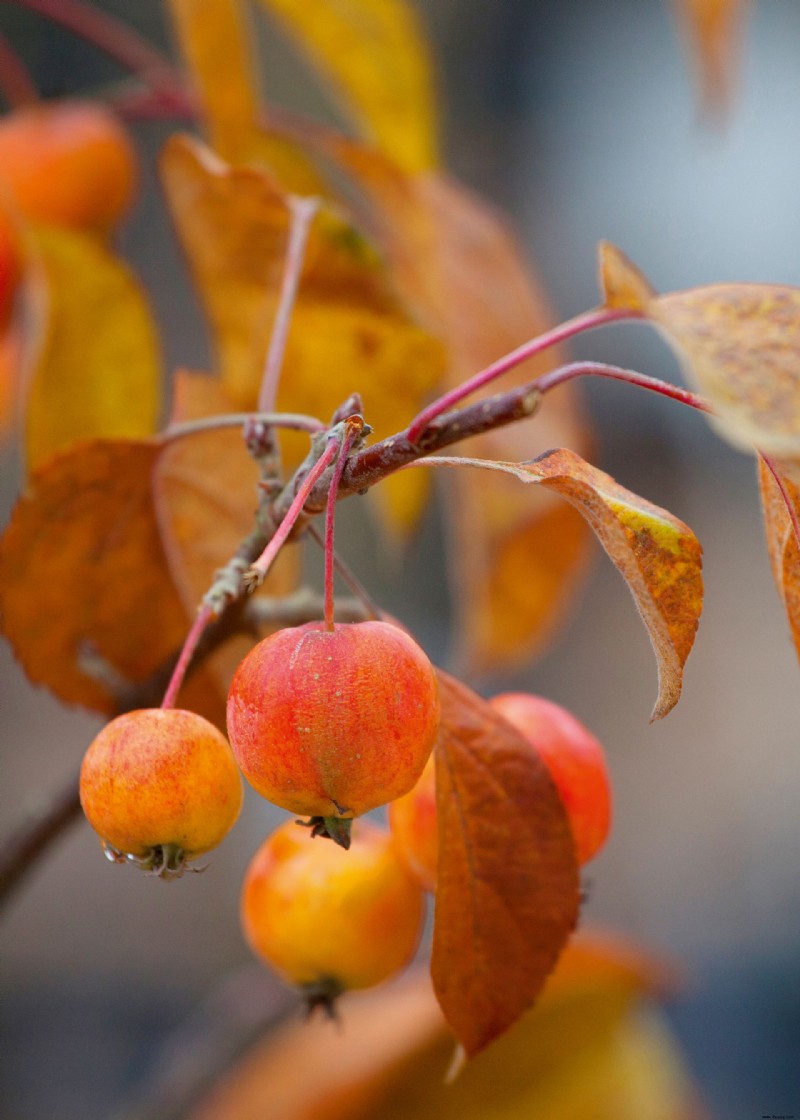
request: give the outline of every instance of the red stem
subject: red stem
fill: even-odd
[[[174,707],[185,676],[198,644],[206,628],[214,617],[214,612],[209,605],[203,603],[187,635],[163,698],[161,706],[164,710]]]
[[[646,376],[635,371],[596,362],[576,362],[558,368],[541,376],[531,383],[531,387],[544,394],[556,387],[581,376],[594,376],[616,380],[650,390],[707,413],[713,413],[711,405],[698,395],[662,380]]]
[[[340,444],[338,458],[333,471],[326,509],[324,548],[325,565],[324,588],[324,612],[326,628],[329,632],[334,630],[334,576],[335,560],[334,537],[335,513],[339,487],[349,451],[355,438],[363,429],[363,422],[360,417],[353,417],[347,426]]]
[[[27,68],[17,53],[11,46],[5,36],[0,35],[0,91],[9,108],[13,110],[27,105],[36,104],[39,100],[39,92]]]
[[[121,64],[124,68],[140,77],[149,87],[167,94],[182,90],[182,80],[180,74],[162,54],[147,40],[127,25],[82,0],[13,0],[19,5],[35,12],[59,24],[98,48]]]
[[[333,460],[337,452],[337,440],[331,439],[323,453],[311,469],[299,488],[278,528],[259,558],[252,564],[250,570],[260,573],[263,580],[301,513],[306,500],[318,480]]]
[[[791,522],[797,546],[800,550],[800,522],[795,504],[782,476],[774,460],[759,450],[758,453],[771,473],[780,492],[787,510],[788,515]]]
[[[504,373],[543,351],[583,332],[616,321],[641,317],[641,313],[621,308],[600,307],[581,314],[522,345],[430,404],[412,421],[407,430],[407,437],[412,444],[417,442],[428,426],[440,415],[450,410],[468,396],[489,384]]]
[[[285,352],[292,312],[296,300],[310,226],[319,206],[318,199],[289,196],[290,220],[289,237],[278,305],[272,330],[258,402],[258,411],[267,412],[274,408],[277,395],[279,378]]]

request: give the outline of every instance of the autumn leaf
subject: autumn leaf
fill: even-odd
[[[785,608],[795,649],[800,658],[800,547],[797,534],[800,528],[800,470],[798,464],[773,463],[769,466],[761,455],[758,460],[758,474],[767,545],[774,579]]]
[[[33,322],[25,337],[27,378],[26,451],[30,468],[42,463],[53,451],[77,439],[99,436],[139,437],[152,434],[159,418],[161,395],[160,355],[155,327],[143,295],[130,270],[89,235],[54,227],[31,230],[32,252],[29,291]]]
[[[800,288],[775,285],[723,284],[659,296],[650,303],[648,316],[660,327],[681,358],[688,377],[717,412],[711,422],[729,442],[742,449],[760,448],[770,455],[789,457],[800,456]]]
[[[311,164],[297,149],[263,127],[261,102],[253,48],[254,30],[242,0],[168,0],[168,7],[183,56],[193,78],[199,98],[201,115],[210,143],[221,158],[236,163],[254,163],[275,176],[275,184],[298,193],[318,193],[325,188]]]
[[[541,483],[574,505],[590,524],[605,551],[626,580],[651,639],[657,661],[659,680],[658,695],[651,719],[663,718],[677,702],[681,689],[683,669],[692,647],[702,607],[702,550],[691,529],[671,514],[620,486],[611,477],[567,449],[550,451],[531,461],[519,464],[458,457],[431,457],[412,466],[472,467],[505,473],[525,482]]]
[[[365,139],[392,158],[403,170],[414,172],[430,168],[436,161],[436,111],[430,60],[414,6],[405,0],[305,0],[300,5],[292,0],[261,0],[262,7],[276,17],[299,43],[319,71],[329,80],[358,124]]]
[[[440,844],[431,970],[435,990],[447,1021],[471,1058],[510,1027],[538,996],[578,918],[578,866],[565,809],[545,766],[529,743],[483,700],[453,678],[441,673],[442,729],[436,748],[437,815]]]
[[[598,244],[598,265],[599,281],[605,307],[616,309],[620,308],[636,313],[646,313],[656,293],[646,278],[620,249],[611,243],[603,241]]]
[[[536,1007],[482,1055],[467,1065],[453,1084],[445,1084],[443,1075],[452,1057],[453,1044],[431,990],[429,978],[420,969],[395,983],[341,1000],[342,1031],[333,1031],[322,1020],[291,1021],[253,1047],[192,1112],[190,1120],[255,1120],[266,1115],[281,1120],[403,1120],[587,1120],[588,1116],[630,1120],[700,1120],[691,1082],[675,1043],[653,1009],[653,997],[662,994],[663,966],[617,938],[580,932],[568,944]]]
[[[187,613],[190,617],[207,591],[214,572],[225,565],[255,524],[259,494],[257,465],[246,449],[240,427],[198,432],[189,437],[165,443],[151,476],[154,507],[172,580]],[[179,369],[173,381],[173,424],[231,412],[231,404],[218,380],[210,376]],[[283,549],[260,590],[260,594],[280,597],[295,590],[299,576],[298,550],[292,546]],[[226,691],[234,669],[252,646],[252,637],[243,636],[229,640],[209,658],[209,665],[216,674],[222,689]]]
[[[55,454],[32,474],[27,491],[18,503],[0,543],[0,612],[3,630],[31,681],[48,686],[60,699],[112,715],[118,707],[117,689],[146,680],[180,648],[190,620],[178,597],[167,568],[161,538],[152,503],[151,480],[161,449],[156,441],[116,440],[83,441]],[[222,697],[202,671],[194,675],[183,694],[186,704],[213,719],[221,717]]]
[[[354,391],[361,392],[366,417],[378,438],[393,433],[410,420],[441,377],[445,357],[442,344],[404,311],[379,256],[361,234],[333,209],[323,208],[312,226],[300,288],[290,330],[278,397],[279,409],[310,412],[326,419]],[[187,137],[174,137],[165,149],[162,168],[172,213],[213,331],[222,382],[237,408],[255,408],[283,265],[289,222],[288,204],[263,175],[252,169],[231,169]],[[415,521],[426,487],[398,480],[380,487],[393,524],[402,531]],[[284,439],[289,464],[296,463],[306,448]]]
[[[737,74],[741,32],[749,0],[673,0],[687,49],[695,68],[702,106],[707,112],[719,115],[727,109],[730,103]]]

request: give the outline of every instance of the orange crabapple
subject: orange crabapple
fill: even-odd
[[[119,716],[104,727],[90,745],[82,763],[80,779],[81,804],[88,821],[99,836],[109,858],[119,862],[125,859],[168,878],[180,875],[188,861],[216,847],[234,825],[241,808],[243,794],[241,777],[226,739],[214,725],[196,713],[184,709],[138,709]]]
[[[389,832],[361,819],[353,826],[350,850],[315,839],[310,830],[290,820],[268,837],[252,860],[245,877],[241,899],[241,917],[244,934],[253,951],[287,981],[302,988],[310,1006],[321,1005],[329,1008],[343,991],[373,987],[394,975],[409,963],[419,942],[424,916],[424,894],[399,857]]]
[[[282,630],[261,641],[244,659],[234,675],[229,692],[227,722],[232,749],[247,780],[262,796],[291,812],[317,821],[317,830],[346,847],[350,820],[409,791],[419,778],[437,735],[440,719],[440,703],[436,673],[424,652],[404,630],[380,620],[326,627],[321,621]]]

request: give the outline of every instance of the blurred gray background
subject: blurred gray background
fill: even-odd
[[[600,556],[573,616],[546,657],[524,673],[481,683],[489,692],[515,686],[543,693],[575,710],[607,746],[616,797],[614,833],[605,853],[587,869],[592,883],[585,920],[611,927],[684,964],[689,983],[670,1013],[715,1116],[738,1120],[775,1112],[800,1114],[800,1076],[795,1068],[800,1034],[800,674],[763,545],[753,462],[720,443],[697,414],[634,389],[604,383],[584,387],[598,435],[598,463],[622,482],[692,524],[705,547],[706,606],[680,706],[661,724],[648,726],[657,678],[648,640],[620,577]],[[601,238],[615,241],[663,291],[725,279],[800,283],[800,53],[800,6],[793,0],[755,4],[747,29],[738,97],[724,129],[703,128],[668,3],[652,1],[425,0],[421,5],[441,67],[446,155],[455,174],[510,211],[561,319],[596,303],[595,244]],[[2,1031],[4,1115],[27,1120],[104,1117],[156,1060],[159,1041],[222,976],[249,960],[236,923],[241,872],[272,819],[254,796],[206,875],[165,887],[103,862],[88,826],[78,825],[21,890],[0,926],[0,963],[5,1009]],[[0,652],[0,809],[3,833],[75,770],[98,722],[29,687],[5,647]],[[145,163],[140,201],[121,238],[158,306],[169,366],[207,363],[202,331],[153,182],[152,158],[169,128],[151,123],[136,129]],[[378,581],[376,545],[363,521],[348,509],[338,539],[374,592],[415,628],[434,657],[445,650],[447,608],[442,573],[426,560],[440,544],[434,515],[400,571]],[[120,75],[113,65],[83,44],[8,3],[0,4],[0,29],[21,48],[47,94],[86,90]],[[645,327],[625,326],[591,335],[572,351],[670,379],[680,376],[669,352]],[[272,97],[314,112],[322,100],[302,92],[306,71],[288,57],[285,44],[263,25],[261,35]],[[160,7],[154,0],[102,5],[166,43]],[[3,460],[3,512],[10,508],[18,479],[12,459]]]

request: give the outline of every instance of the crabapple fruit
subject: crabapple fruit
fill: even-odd
[[[389,833],[365,820],[354,824],[350,851],[314,839],[310,831],[294,822],[286,822],[265,841],[252,860],[245,877],[241,901],[241,916],[244,935],[255,953],[291,983],[302,987],[310,1004],[330,1004],[342,991],[372,987],[394,975],[411,960],[419,940],[424,914],[424,894],[398,855]]]
[[[426,655],[406,632],[382,620],[337,625],[330,631],[321,621],[282,630],[260,642],[240,663],[230,686],[227,711],[228,732],[234,754],[247,780],[264,797],[291,812],[331,824],[326,833],[346,846],[346,829],[339,828],[341,822],[360,815],[409,791],[419,777],[435,741],[441,717],[437,677]]]
[[[242,803],[242,781],[227,740],[215,726],[191,710],[139,709],[121,715],[106,725],[92,742],[84,758],[80,778],[80,798],[85,815],[112,858],[126,858],[166,875],[179,874],[187,861],[216,847],[236,822]]]
[[[505,693],[490,699],[492,706],[527,739],[534,745],[545,763],[565,805],[574,837],[578,862],[584,864],[594,857],[603,845],[609,833],[611,818],[611,791],[609,775],[602,746],[595,736],[574,716],[560,705],[536,695],[524,693]]]
[[[131,201],[136,175],[135,154],[125,130],[111,111],[96,103],[78,100],[65,100],[17,109],[0,120],[0,183],[22,213],[30,218],[49,223],[105,233],[119,220]]]

